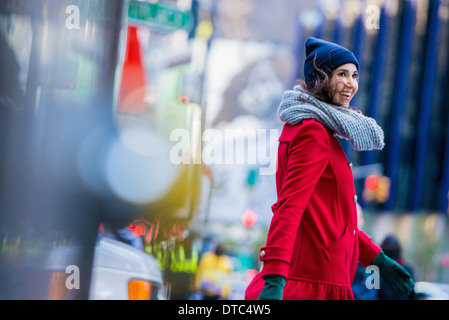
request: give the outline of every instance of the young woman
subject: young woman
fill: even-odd
[[[304,66],[305,82],[284,93],[278,112],[280,119],[285,122],[279,141],[277,171],[276,175],[277,201],[272,207],[273,215],[266,244],[260,251],[260,260],[264,262],[261,272],[255,277],[246,290],[246,299],[294,299],[354,299],[351,284],[359,261],[365,267],[372,264],[377,266],[381,277],[401,294],[408,295],[414,286],[413,280],[404,268],[383,254],[382,250],[362,231],[357,228],[356,196],[352,172],[352,164],[347,159],[336,136],[348,139],[356,151],[382,149],[384,145],[384,133],[374,120],[350,108],[350,102],[358,89],[358,62],[353,53],[338,45],[315,38],[308,38],[306,42],[306,58]]]

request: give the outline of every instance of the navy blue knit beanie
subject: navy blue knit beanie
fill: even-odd
[[[306,57],[304,65],[304,76],[306,80],[315,69],[314,60],[316,55],[315,65],[320,69],[326,72],[331,72],[338,67],[347,63],[352,63],[356,65],[357,69],[359,69],[359,65],[355,56],[352,52],[341,46],[334,43],[328,42],[317,38],[309,37],[306,41],[305,45],[306,53]]]

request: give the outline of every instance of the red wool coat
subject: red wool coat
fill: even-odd
[[[283,298],[295,300],[304,299],[354,299],[351,286],[359,260],[364,267],[368,266],[381,250],[365,233],[357,228],[356,196],[352,171],[352,167],[333,132],[315,120],[311,119],[294,126],[285,124],[279,140],[276,177],[277,201],[272,207],[273,215],[268,234],[266,246],[260,249],[260,259],[263,263],[262,271],[255,277],[246,290],[245,299],[257,299],[264,284],[263,275],[273,274],[285,276],[287,280]]]

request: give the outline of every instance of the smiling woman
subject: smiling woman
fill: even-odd
[[[353,53],[342,47],[319,39],[309,38],[306,47],[306,52],[307,56],[304,67],[305,80],[299,80],[299,85],[318,99],[324,102],[335,105],[350,108],[350,102],[358,89],[358,82],[359,78],[358,73],[359,64]]]
[[[329,84],[331,89],[331,93],[333,93],[332,100],[333,104],[334,104],[349,108],[350,106],[350,102],[358,89],[358,72],[355,65],[351,63],[348,63],[334,70]]]
[[[410,294],[414,284],[409,273],[398,264],[383,254],[383,250],[370,239],[357,225],[356,198],[352,165],[348,160],[336,136],[349,140],[356,151],[381,150],[384,146],[384,135],[382,129],[373,118],[367,117],[351,109],[350,102],[358,88],[358,62],[353,53],[339,45],[315,38],[308,38],[306,42],[306,58],[304,66],[305,81],[299,86],[284,92],[278,111],[279,119],[286,122],[279,139],[276,176],[277,201],[272,207],[273,215],[267,237],[266,245],[260,249],[260,258],[264,267],[247,288],[245,298],[262,300],[285,299],[295,300],[354,299],[351,285],[359,262],[366,267],[372,264],[379,269],[383,279],[403,295]]]

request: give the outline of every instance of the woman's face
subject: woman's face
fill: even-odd
[[[334,70],[330,82],[330,87],[333,94],[333,103],[339,105],[346,107],[350,107],[350,102],[358,89],[358,72],[356,67],[353,63],[349,63],[341,66]]]

